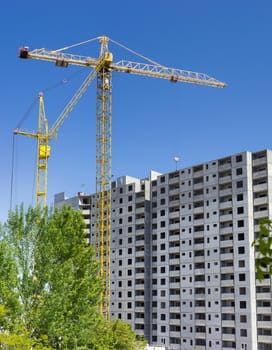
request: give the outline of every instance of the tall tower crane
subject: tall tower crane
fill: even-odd
[[[224,88],[226,84],[203,73],[192,72],[180,69],[168,68],[148,59],[148,63],[141,63],[124,60],[113,62],[113,55],[108,49],[108,45],[109,41],[124,47],[124,46],[104,35],[97,38],[57,50],[50,50],[43,48],[30,51],[28,47],[21,48],[19,52],[19,57],[27,59],[29,58],[53,62],[59,67],[66,67],[70,64],[80,66],[84,66],[93,69],[97,78],[96,117],[96,207],[95,224],[96,250],[100,261],[101,273],[105,280],[105,287],[101,297],[100,310],[109,318],[110,304],[110,243],[111,199],[111,172],[112,156],[111,152],[112,138],[111,126],[112,122],[112,71],[149,77],[165,79],[174,82],[190,83],[219,88]],[[95,40],[96,39],[100,40],[100,53],[98,58],[96,58],[65,53],[63,51],[75,46]]]

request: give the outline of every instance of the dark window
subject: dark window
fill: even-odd
[[[244,212],[244,207],[238,207],[237,210],[237,214],[243,214]]]
[[[240,254],[244,254],[245,252],[245,248],[243,247],[238,247],[238,253]]]
[[[238,236],[238,240],[240,241],[244,240],[244,233],[239,233]]]
[[[243,194],[237,194],[237,201],[242,201],[243,199]]]
[[[238,264],[240,268],[245,267],[245,261],[244,260],[240,260],[239,259]]]
[[[246,279],[246,275],[244,274],[239,274],[239,281],[245,281]]]
[[[239,227],[244,227],[244,220],[238,220],[237,225]]]
[[[242,155],[237,155],[236,157],[236,161],[237,163],[242,161]]]
[[[238,188],[242,188],[243,186],[243,181],[237,181],[236,186]]]
[[[240,333],[241,337],[247,337],[247,329],[240,329]]]
[[[160,189],[160,193],[163,194],[165,193],[165,188],[163,187]]]
[[[242,175],[243,171],[243,169],[241,168],[237,168],[236,171],[236,175]]]
[[[246,309],[246,301],[240,301],[240,309]]]

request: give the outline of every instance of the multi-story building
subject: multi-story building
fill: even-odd
[[[112,190],[111,271],[111,312],[113,318],[121,318],[130,323],[137,333],[144,335],[150,345],[163,345],[172,350],[214,349],[261,350],[272,350],[272,283],[269,274],[261,283],[255,278],[255,251],[251,244],[259,232],[259,218],[272,218],[272,151],[266,150],[252,153],[245,152],[164,174],[152,173],[148,179],[137,179],[124,176],[113,183]],[[93,218],[95,206],[95,196],[91,196],[91,242],[93,238]]]

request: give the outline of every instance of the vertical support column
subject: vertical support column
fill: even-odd
[[[110,307],[110,252],[111,208],[111,183],[112,171],[111,167],[112,161],[111,153],[112,143],[112,94],[111,73],[107,66],[103,66],[97,73],[97,85],[96,136],[96,215],[95,219],[96,235],[96,248],[100,263],[100,272],[104,279],[105,283],[105,288],[101,295],[100,311],[109,319]]]
[[[46,205],[47,187],[48,165],[48,159],[50,155],[50,147],[48,144],[49,139],[48,130],[48,125],[44,110],[43,95],[41,92],[39,95],[39,118],[38,122],[37,145],[37,158],[36,181],[36,204],[37,208],[40,204],[44,208]]]

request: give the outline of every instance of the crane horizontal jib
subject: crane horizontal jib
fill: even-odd
[[[204,85],[214,87],[222,88],[226,86],[226,84],[204,73],[189,71],[175,68],[171,68],[160,65],[156,65],[147,63],[141,63],[124,60],[119,61],[115,63],[112,63],[112,55],[109,51],[105,53],[109,56],[105,56],[104,63],[111,69],[118,72],[131,73],[137,75],[145,76],[164,79],[174,82],[183,82]],[[52,50],[46,50],[45,48],[37,49],[29,52],[28,47],[25,47],[19,50],[19,58],[29,58],[41,60],[45,60],[55,62],[57,66],[66,67],[70,64],[74,65],[91,67],[95,68],[100,60],[90,57],[70,54]]]

